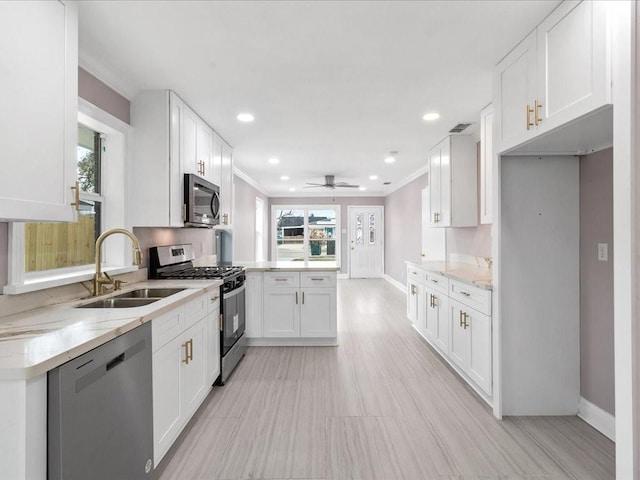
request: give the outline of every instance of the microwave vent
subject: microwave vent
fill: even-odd
[[[461,132],[471,125],[471,123],[459,123],[450,130],[449,133],[459,133]]]

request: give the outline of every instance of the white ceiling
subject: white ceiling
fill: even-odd
[[[339,195],[346,194],[384,195],[425,165],[427,153],[459,121],[478,121],[480,109],[491,101],[492,67],[551,11],[559,1],[491,1],[262,1],[258,2],[224,1],[86,1],[80,2],[80,65],[132,100],[141,89],[174,89],[193,109],[233,146],[236,166],[259,183],[269,195]],[[367,191],[303,189],[305,182],[324,183],[324,174],[336,174],[336,180],[364,185]],[[241,124],[235,115],[247,111],[256,115],[253,124]],[[437,110],[442,118],[430,124],[422,120],[423,113]],[[396,163],[390,166],[382,161],[392,149],[399,152]],[[276,167],[266,161],[272,156],[281,159]],[[281,174],[292,177],[288,182],[280,181]],[[373,173],[380,179],[368,180]]]

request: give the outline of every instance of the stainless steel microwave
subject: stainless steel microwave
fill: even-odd
[[[220,204],[219,187],[208,181],[200,177],[193,174],[184,174],[184,218],[185,226],[196,227],[211,227],[219,224]]]

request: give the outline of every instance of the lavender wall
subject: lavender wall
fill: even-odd
[[[255,208],[256,204],[256,197],[261,198],[264,202],[264,220],[263,225],[264,237],[263,244],[265,259],[269,258],[268,240],[269,238],[269,219],[270,211],[268,198],[252,186],[234,174],[234,187],[233,236],[234,261],[255,261],[255,237],[256,232],[255,228],[256,216]]]
[[[581,363],[581,396],[608,412],[614,415],[615,401],[614,364],[614,342],[613,233],[613,150],[610,149],[581,157],[580,166],[580,259]],[[607,243],[609,247],[609,260],[605,262],[597,259],[598,243]]]
[[[427,175],[425,174],[385,197],[385,274],[402,284],[406,284],[406,268],[405,261],[410,261],[418,263],[421,261],[421,191],[427,184]]]
[[[129,124],[130,122],[130,101],[124,97],[95,77],[80,67],[78,70],[78,95],[89,102],[119,119]]]
[[[275,197],[270,199],[270,206],[277,205],[340,205],[341,255],[341,268],[340,273],[348,273],[348,236],[345,232],[348,227],[348,206],[385,205],[385,197]],[[271,226],[271,213],[269,208],[269,217]],[[271,238],[269,238],[269,248],[271,248]],[[387,214],[385,210],[385,219]]]

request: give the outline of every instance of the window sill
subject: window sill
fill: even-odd
[[[88,269],[34,279],[26,280],[23,284],[7,285],[3,287],[3,294],[9,295],[26,293],[85,281],[94,279],[95,270],[93,267]],[[138,266],[128,266],[124,267],[105,267],[101,270],[110,274],[115,275],[131,272],[138,270]]]

